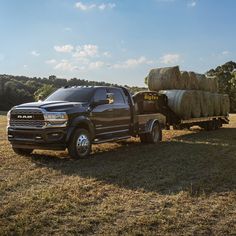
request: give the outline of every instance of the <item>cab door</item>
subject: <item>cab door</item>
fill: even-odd
[[[104,104],[100,105],[97,105],[91,109],[90,116],[93,123],[95,127],[96,132],[96,137],[99,136],[105,136],[111,132],[112,132],[113,118],[113,104]],[[107,98],[107,90],[104,88],[97,88],[95,91],[93,98],[93,101],[97,101],[106,100]]]
[[[113,100],[114,98],[112,105],[113,103],[113,129],[117,134],[119,136],[127,135],[128,134],[130,130],[131,118],[131,114],[130,107],[127,101],[123,92],[120,88],[108,88],[108,93],[114,94],[113,95]]]

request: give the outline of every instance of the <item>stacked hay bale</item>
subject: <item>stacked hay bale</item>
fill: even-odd
[[[207,77],[202,74],[197,74],[193,72],[188,72],[186,71],[180,72],[179,67],[175,66],[176,67],[171,67],[152,69],[147,77],[147,81],[149,89],[160,92],[168,97],[168,103],[171,109],[180,117],[184,119],[212,116],[227,115],[229,112],[229,99],[228,95],[218,94],[218,80],[214,77]]]

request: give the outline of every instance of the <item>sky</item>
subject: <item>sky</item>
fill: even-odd
[[[231,60],[236,60],[236,21],[235,14],[236,0],[91,0],[0,0],[0,74],[24,75],[34,77],[47,77],[51,75],[55,75],[60,78],[70,79],[74,77],[89,80],[102,81],[124,85],[144,86],[144,80],[151,68],[179,65],[181,70],[195,71],[199,73],[204,73],[208,70]]]

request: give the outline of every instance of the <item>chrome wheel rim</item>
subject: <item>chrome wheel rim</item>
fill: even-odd
[[[87,153],[89,149],[90,145],[90,142],[88,137],[86,136],[88,135],[82,134],[78,137],[76,144],[77,152],[81,155],[83,155]]]

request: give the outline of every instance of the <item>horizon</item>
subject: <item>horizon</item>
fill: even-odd
[[[52,0],[32,1],[28,0],[20,1],[4,1],[0,1],[0,23],[2,30],[0,49],[0,74],[19,75],[30,77],[48,77],[53,74],[58,78],[68,79],[75,78],[93,81],[101,81],[132,86],[145,86],[144,79],[151,68],[179,65],[180,69],[202,73],[230,61],[235,61],[236,46],[234,40],[236,34],[233,30],[235,21],[234,16],[234,10],[236,6],[236,2],[232,0],[223,1],[206,0],[156,0],[128,2],[124,1],[104,1],[96,0],[92,1]]]

